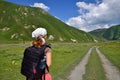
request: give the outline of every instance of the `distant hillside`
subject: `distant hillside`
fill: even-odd
[[[7,40],[11,41],[18,40],[32,40],[31,36],[31,32],[38,27],[43,27],[47,29],[48,33],[48,37],[52,37],[53,41],[65,41],[70,42],[72,40],[77,40],[79,42],[88,42],[93,41],[93,38],[87,33],[83,31],[77,29],[73,27],[69,26],[63,22],[51,15],[45,11],[39,8],[35,8],[27,6],[23,6],[3,1],[0,1],[0,41],[7,41]]]
[[[111,28],[107,29],[107,30],[103,35],[103,37],[109,40],[120,40],[120,25],[115,25],[117,26],[112,26]]]
[[[98,29],[94,30],[88,33],[92,34],[93,38],[98,41],[106,41],[105,37],[104,39],[103,36],[104,32],[108,29]]]
[[[117,26],[113,26],[107,29],[99,29],[89,32],[90,33],[93,35],[103,38],[107,39],[108,40],[120,40],[120,25],[115,25]]]

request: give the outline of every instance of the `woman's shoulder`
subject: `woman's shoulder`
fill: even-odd
[[[51,44],[45,43],[44,46],[46,46],[45,51],[45,53],[53,51],[51,49]]]
[[[51,48],[47,47],[45,50],[45,53],[50,52],[52,52]]]

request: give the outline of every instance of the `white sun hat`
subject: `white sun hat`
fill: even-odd
[[[38,36],[43,37],[48,34],[47,33],[47,32],[45,28],[38,28],[32,32],[32,37],[34,38],[38,38]]]

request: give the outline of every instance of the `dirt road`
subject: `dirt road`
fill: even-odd
[[[103,64],[102,64],[106,73],[106,76],[108,80],[120,80],[120,73],[118,69],[114,66],[113,65],[100,51],[97,47],[96,50]]]
[[[91,47],[85,56],[82,60],[75,68],[71,73],[71,74],[68,78],[68,80],[83,80],[82,77],[85,73],[85,69],[87,69],[85,67],[88,62],[88,60],[90,56],[92,49]]]
[[[120,80],[120,73],[118,69],[114,66],[112,64],[99,50],[100,49],[96,48],[96,53],[97,51],[98,55],[100,58],[102,62],[102,64],[106,73],[107,74],[105,74],[108,80]],[[85,56],[79,64],[75,67],[73,71],[71,71],[71,73],[69,77],[68,76],[68,80],[83,80],[83,75],[85,74],[86,70],[86,64],[87,64],[91,53],[93,48],[90,48],[86,55]]]

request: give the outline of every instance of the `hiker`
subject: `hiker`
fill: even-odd
[[[32,37],[35,38],[35,39],[32,44],[33,45],[25,49],[24,54],[23,60],[21,66],[21,72],[25,77],[26,75],[26,80],[44,80],[48,80],[44,78],[46,78],[46,74],[48,79],[48,77],[51,78],[51,75],[47,73],[49,73],[49,68],[51,64],[51,47],[50,45],[46,43],[47,32],[45,28],[38,28],[32,32]]]

